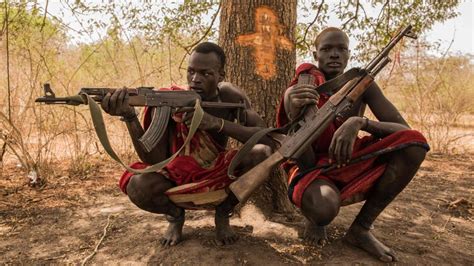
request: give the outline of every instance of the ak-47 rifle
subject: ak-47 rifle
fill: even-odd
[[[172,91],[162,91],[154,90],[153,87],[127,88],[129,96],[129,104],[132,106],[143,106],[156,107],[150,126],[139,140],[145,150],[149,152],[157,145],[164,133],[172,112],[184,107],[191,107],[195,106],[196,101],[200,100],[200,106],[204,108],[212,108],[241,109],[245,108],[245,103],[201,102],[201,98],[199,94],[193,91],[188,90]],[[36,99],[35,102],[50,104],[62,104],[73,105],[88,104],[88,96],[96,102],[101,102],[108,92],[112,93],[117,89],[109,88],[82,88],[78,95],[65,97],[56,97],[49,84],[44,84],[44,96]]]
[[[340,88],[312,117],[304,116],[305,123],[292,135],[284,138],[279,149],[264,161],[256,166],[240,177],[230,185],[230,189],[240,202],[246,201],[254,190],[264,183],[269,176],[271,170],[278,164],[284,160],[297,160],[325,130],[327,127],[337,116],[350,109],[359,97],[363,94],[373,81],[375,76],[391,61],[388,55],[390,51],[404,36],[412,38],[416,38],[409,25],[403,29],[394,37],[390,41],[386,46],[364,69],[352,69],[335,79],[344,80],[348,80],[347,82],[329,81],[333,84],[338,84],[334,89]],[[233,167],[230,165],[228,175],[233,177]],[[240,157],[238,153],[234,158]]]

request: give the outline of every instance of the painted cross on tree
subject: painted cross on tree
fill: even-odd
[[[235,84],[245,91],[250,98],[254,109],[262,116],[269,126],[274,126],[275,121],[276,109],[283,91],[285,90],[294,73],[296,58],[294,42],[295,38],[294,34],[296,25],[296,10],[297,0],[282,1],[260,0],[222,0],[219,34],[219,44],[223,47],[228,59],[226,67],[226,80]],[[286,177],[275,173],[267,184],[254,195],[255,202],[264,209],[270,211],[288,211],[290,204],[286,197]]]

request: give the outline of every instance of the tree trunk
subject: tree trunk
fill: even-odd
[[[283,92],[287,87],[294,73],[296,60],[295,43],[296,12],[297,0],[282,1],[262,0],[222,0],[221,4],[222,8],[221,12],[219,34],[219,43],[223,48],[227,56],[226,71],[226,80],[240,87],[249,97],[255,110],[260,114],[269,126],[275,126],[276,110]],[[268,211],[285,212],[291,210],[291,205],[287,198],[286,176],[279,172],[273,174],[270,180],[252,196],[253,200],[260,209]]]

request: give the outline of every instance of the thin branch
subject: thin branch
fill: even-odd
[[[446,85],[442,78],[444,75],[442,74],[444,69],[446,65],[447,60],[448,60],[447,56],[453,44],[455,39],[456,31],[454,31],[453,34],[453,36],[448,46],[442,55],[440,59],[442,62],[442,64],[438,67],[435,68],[436,73],[437,71],[437,76],[440,80],[442,86],[445,87],[446,87]],[[433,80],[429,87],[431,88],[435,88],[434,85],[437,81],[438,83],[438,79],[433,79]],[[432,92],[437,92],[437,90],[439,90],[439,86],[438,89],[432,90],[434,91]]]
[[[149,72],[144,74],[144,78],[147,78],[151,76],[156,73],[160,73],[164,67],[162,66],[158,68],[154,68]],[[132,85],[139,81],[139,79],[136,79],[134,80],[127,85],[127,87],[129,87],[134,86]]]
[[[5,1],[5,21],[6,47],[6,56],[7,86],[7,94],[8,100],[7,98],[8,106],[8,119],[11,124],[11,120],[12,119],[11,112],[11,94],[10,73],[10,60],[9,51],[10,53],[9,46],[9,12],[8,1]]]
[[[118,24],[123,33],[127,40],[131,48],[133,57],[134,57],[137,68],[139,73],[140,81],[141,85],[143,86],[145,82],[143,78],[143,71],[141,66],[140,63],[135,45],[133,42],[133,41],[127,33],[122,25],[122,24],[115,14],[112,14],[112,16],[117,24]]]
[[[369,20],[369,18],[365,9],[363,5],[360,5],[361,10],[364,12],[364,16],[366,20]]]
[[[0,119],[6,122],[6,123],[11,129],[15,133],[6,134],[2,134],[6,136],[3,140],[6,142],[11,151],[15,154],[17,158],[24,167],[29,170],[31,169],[33,162],[31,157],[23,141],[22,135],[20,130],[15,126],[11,120],[9,120],[7,116],[0,111]],[[16,144],[21,152],[25,159],[24,161],[20,155],[13,146]],[[5,124],[2,125],[5,126]]]
[[[0,153],[0,168],[4,167],[3,166],[3,159],[6,152],[7,145],[7,141],[6,139],[2,145],[2,147]],[[7,139],[7,136],[6,137]]]
[[[218,8],[213,17],[209,26],[202,37],[193,43],[193,44],[183,47],[188,53],[189,55],[189,50],[191,49],[198,44],[208,35],[212,28],[216,19],[218,14],[219,14],[221,7],[222,0],[221,2],[220,0]]]
[[[102,47],[103,43],[102,41],[94,50],[94,51],[91,52],[75,70],[69,79],[67,83],[67,87],[69,87],[69,85],[74,77],[82,67],[90,58],[93,54],[94,54]]]
[[[382,7],[377,17],[377,24],[374,26],[378,26],[380,22],[380,19],[383,13],[383,12],[387,5],[389,5],[389,1],[391,0],[386,0],[386,1]]]
[[[323,0],[320,5],[319,4],[318,10],[312,22],[306,27],[305,32],[303,36],[303,39],[299,42],[297,43],[299,44],[303,43],[308,49],[309,51],[310,49],[310,45],[307,43],[306,38],[307,35],[309,30],[314,24],[317,20],[317,18],[318,18],[325,1]]]
[[[107,234],[107,230],[110,224],[110,219],[112,215],[109,215],[107,218],[107,223],[103,230],[103,233],[101,238],[97,244],[93,252],[82,261],[81,266],[85,265],[97,252],[101,243],[102,243],[105,238]]]
[[[76,22],[78,22],[84,32],[88,34],[90,39],[93,40],[91,33],[88,31],[82,22],[82,21],[77,15],[75,9],[67,2],[69,1],[64,1],[64,2],[70,9],[72,13],[76,20]],[[63,2],[62,0],[61,3]]]
[[[353,20],[358,18],[359,8],[360,4],[359,0],[357,0],[356,5],[356,9],[355,14],[351,17],[345,22],[343,23],[342,28],[343,29],[345,29],[346,25],[347,25]]]
[[[182,47],[186,52],[184,56],[183,56],[179,65],[178,69],[182,69],[182,66],[187,55],[190,55],[190,50],[195,46],[201,42],[209,33],[210,32],[221,9],[221,5],[222,1],[220,1],[219,4],[217,11],[214,13],[213,17],[209,26],[203,35],[203,36],[193,43],[189,45]]]
[[[380,11],[380,12],[377,17],[376,24],[374,25],[373,23],[372,26],[373,28],[375,33],[377,33],[377,29],[379,26],[381,22],[381,17],[385,9],[389,4],[390,0],[386,0]],[[376,43],[378,43],[379,35],[377,34],[375,34],[376,38]]]
[[[46,10],[45,12],[59,24],[72,31],[74,31],[74,32],[79,34],[82,35],[82,33],[80,31],[73,28],[67,24],[65,23],[59,18],[53,14]]]
[[[42,23],[40,30],[40,32],[42,32],[46,22],[46,17],[48,8],[49,0],[46,0],[45,9],[45,10]]]
[[[173,84],[174,82],[174,80],[172,76],[172,70],[171,72],[172,67],[171,50],[171,41],[169,37],[168,39],[168,66],[169,74],[170,84]]]
[[[390,23],[390,2],[387,2],[387,7],[388,5],[387,12],[387,19],[386,28],[386,32],[389,33],[390,31],[390,25],[389,27]]]
[[[3,21],[2,26],[0,30],[0,38],[5,32],[7,23],[7,19],[6,14],[5,17]],[[6,12],[7,8],[7,1],[4,2],[5,6],[5,14],[8,12]]]

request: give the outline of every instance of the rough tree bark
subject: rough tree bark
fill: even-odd
[[[276,109],[282,93],[289,83],[294,73],[296,58],[294,42],[295,38],[297,0],[282,1],[262,0],[222,0],[219,33],[219,44],[223,47],[227,57],[226,72],[226,80],[235,84],[245,91],[250,98],[254,109],[262,116],[269,126],[275,126]],[[278,172],[273,174],[270,180],[264,186],[251,197],[260,209],[270,212],[286,212],[292,209],[286,195],[287,186],[285,176]]]

